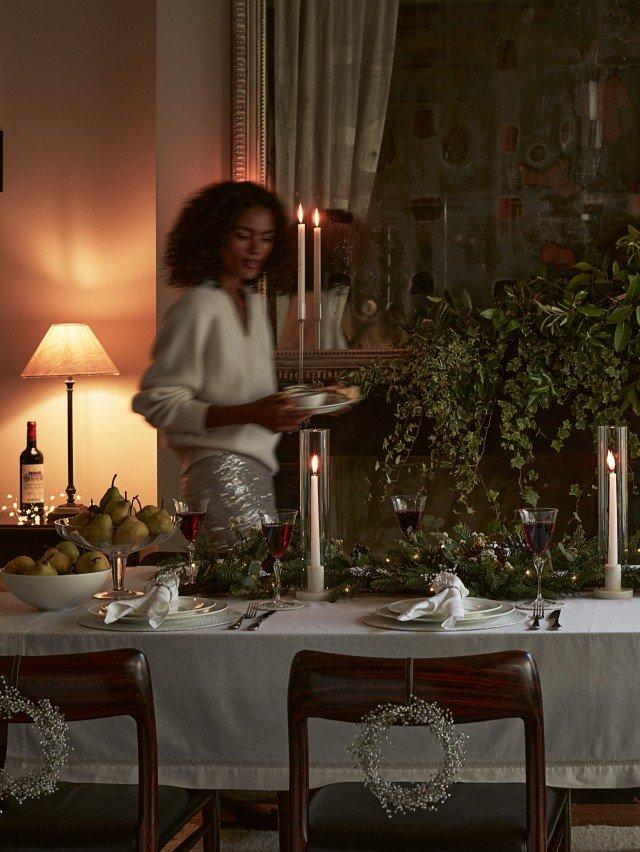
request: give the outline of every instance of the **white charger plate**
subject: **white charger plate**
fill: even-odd
[[[473,620],[484,617],[490,617],[502,608],[502,602],[490,599],[469,597],[463,598],[463,606],[465,610],[465,620]],[[385,606],[391,613],[402,614],[417,603],[421,599],[417,598],[396,601]],[[442,617],[441,613],[426,613],[418,617],[422,620],[431,621],[439,621]]]
[[[465,618],[460,621],[466,623],[476,623],[481,621],[499,616],[503,616],[511,614],[515,609],[515,605],[508,603],[498,603],[497,607],[490,611],[465,614]],[[410,624],[411,622],[436,623],[440,623],[445,619],[442,613],[434,614],[430,613],[426,616],[421,616],[415,619],[400,622],[403,624]],[[376,610],[376,614],[388,619],[399,622],[399,620],[396,611],[391,610],[391,605],[384,605]]]
[[[164,621],[180,621],[211,614],[223,612],[229,608],[227,603],[206,598],[186,596],[179,596],[178,601],[178,609],[167,614]],[[119,621],[144,622],[148,620],[147,610],[137,610],[121,617]],[[90,607],[88,611],[103,618],[108,605],[102,605],[95,607]]]

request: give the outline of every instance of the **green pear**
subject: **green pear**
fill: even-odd
[[[79,549],[73,542],[65,540],[56,546],[56,550],[57,550],[68,556],[71,561],[71,565],[74,565],[77,561],[80,555]]]
[[[125,499],[121,496],[110,500],[104,511],[111,519],[115,528],[130,515],[134,515],[136,514],[131,502]]]
[[[97,516],[87,527],[82,530],[82,536],[86,541],[95,546],[99,546],[102,544],[109,544],[113,543],[114,531],[113,523],[110,516],[104,513]]]
[[[96,515],[101,514],[101,510],[99,505],[94,504],[92,498],[90,504],[87,510],[87,512],[92,520]]]
[[[18,556],[8,562],[3,569],[4,573],[23,574],[25,570],[35,565],[35,561],[30,556]]]
[[[159,507],[151,504],[146,504],[137,514],[138,519],[142,521],[145,525],[149,526],[148,521],[155,514],[160,511]]]
[[[24,576],[58,576],[58,573],[55,568],[47,561],[43,561],[34,564],[22,572]]]
[[[68,527],[74,529],[80,529],[86,527],[90,523],[94,516],[88,512],[82,512],[76,515],[70,517],[68,523]]]
[[[97,572],[109,569],[110,565],[106,556],[99,551],[94,550],[83,553],[76,564],[74,569],[75,573],[80,574]]]
[[[107,506],[110,501],[117,498],[121,498],[120,492],[117,486],[114,485],[116,477],[117,479],[117,474],[114,474],[111,485],[105,492],[100,500],[99,507],[103,513]]]
[[[146,541],[149,536],[149,531],[146,525],[133,516],[129,516],[120,524],[115,533],[113,540],[115,545],[139,545]]]
[[[70,573],[72,565],[71,558],[65,553],[53,548],[51,548],[45,552],[44,556],[41,558],[40,563],[47,563],[55,569],[58,574],[66,574]]]
[[[145,521],[143,521],[149,529],[149,533],[154,536],[164,533],[172,533],[174,530],[174,525],[168,512],[164,509],[161,509],[154,513]]]

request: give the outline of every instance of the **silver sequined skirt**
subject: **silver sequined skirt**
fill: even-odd
[[[226,550],[237,540],[228,527],[232,518],[238,520],[243,531],[260,525],[259,510],[272,511],[276,509],[273,479],[270,472],[263,464],[248,456],[231,452],[218,452],[206,457],[191,465],[181,477],[180,486],[184,500],[209,497],[206,524],[207,532],[219,549]]]

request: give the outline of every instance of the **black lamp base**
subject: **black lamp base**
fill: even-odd
[[[55,521],[65,518],[74,516],[80,513],[88,510],[88,507],[82,504],[75,503],[71,504],[67,503],[56,506],[54,510],[47,516],[47,523],[51,524]]]

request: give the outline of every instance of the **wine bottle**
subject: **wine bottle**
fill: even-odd
[[[20,455],[20,508],[22,512],[28,511],[42,515],[44,511],[44,455],[36,446],[36,422],[30,420],[27,424],[27,442],[26,447]]]

